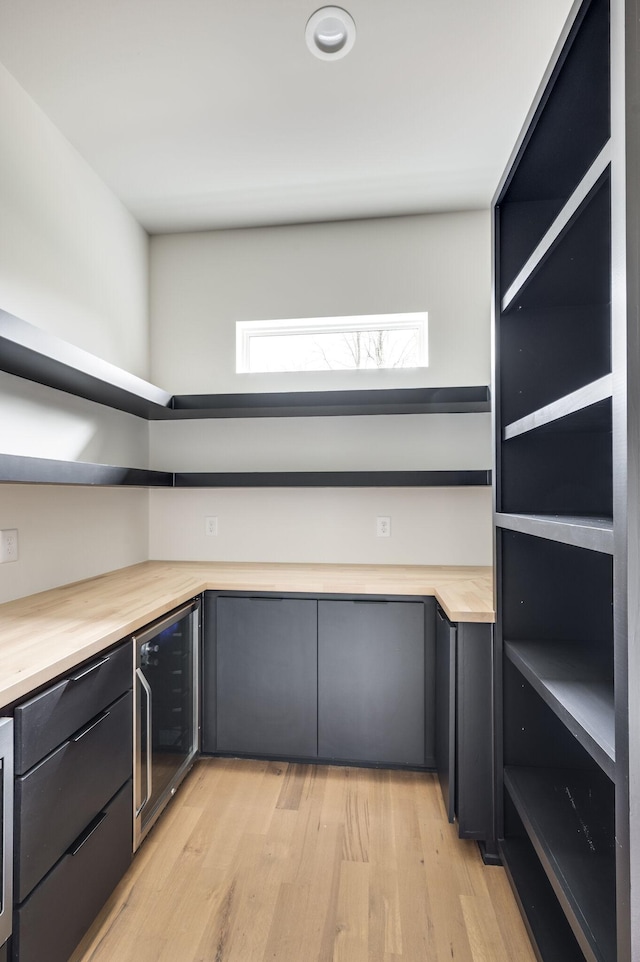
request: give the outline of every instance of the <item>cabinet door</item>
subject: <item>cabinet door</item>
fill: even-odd
[[[436,766],[449,822],[454,822],[455,813],[456,783],[456,626],[450,623],[444,614],[438,608],[436,622],[436,671],[435,690],[436,712]]]
[[[317,753],[317,602],[313,600],[220,597],[217,601],[216,632],[216,747],[217,751],[301,757],[315,757]]]
[[[425,765],[425,608],[422,602],[397,602],[319,601],[318,606],[318,753],[321,758],[419,766]]]

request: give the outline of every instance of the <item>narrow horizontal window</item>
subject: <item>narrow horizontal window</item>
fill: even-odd
[[[292,372],[339,370],[414,368],[427,366],[427,312],[339,317],[291,319],[272,321],[245,321],[236,323],[236,370],[241,373]]]

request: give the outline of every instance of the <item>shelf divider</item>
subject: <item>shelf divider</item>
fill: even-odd
[[[505,656],[518,668],[544,700],[611,779],[615,780],[615,720],[613,666],[605,644],[558,641],[504,641]]]
[[[595,551],[613,555],[614,548],[613,519],[603,518],[549,515],[497,513],[495,517],[496,525],[500,528]]]
[[[585,409],[599,402],[612,397],[612,374],[606,375],[507,425],[503,432],[503,440],[507,441],[521,435]]]
[[[608,141],[587,172],[578,186],[543,237],[510,286],[503,297],[501,306],[502,312],[506,311],[546,258],[564,231],[579,212],[581,207],[604,173],[611,162],[611,142]]]

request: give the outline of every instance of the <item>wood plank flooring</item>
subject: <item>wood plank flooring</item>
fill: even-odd
[[[436,777],[431,774],[227,759],[201,759],[139,851],[129,871],[70,962],[451,962],[536,962],[503,869],[483,866],[476,843],[461,841],[446,820]]]

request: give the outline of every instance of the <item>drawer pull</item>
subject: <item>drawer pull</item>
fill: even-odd
[[[78,853],[84,845],[99,827],[107,816],[108,813],[106,811],[98,815],[79,838],[75,842],[69,852],[72,857],[78,854]]]
[[[92,730],[110,715],[110,711],[108,710],[88,724],[85,728],[72,737],[72,742],[77,743]]]
[[[109,655],[97,662],[70,678],[70,682],[78,682],[96,670],[100,668],[110,660]]]

